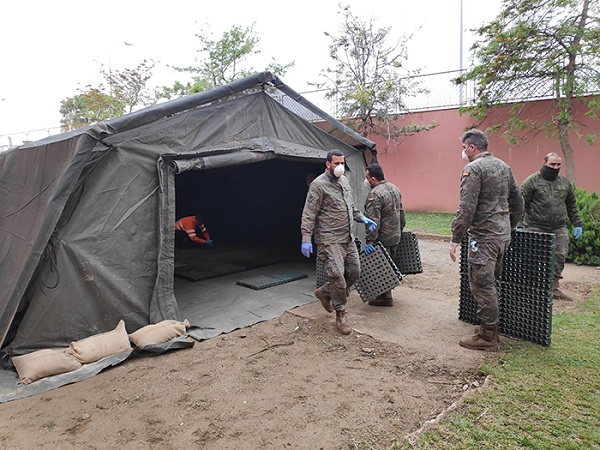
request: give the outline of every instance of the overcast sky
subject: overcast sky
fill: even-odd
[[[79,0],[5,0],[0,2],[0,145],[6,144],[6,135],[16,135],[21,132],[58,127],[60,123],[60,101],[79,93],[76,88],[100,84],[99,63],[116,70],[136,67],[143,58],[160,62],[150,83],[169,86],[175,79],[185,80],[182,76],[167,69],[166,65],[184,66],[192,64],[201,43],[194,33],[211,31],[215,41],[234,25],[245,27],[255,22],[261,53],[251,62],[255,70],[262,70],[273,57],[279,63],[295,62],[295,66],[281,79],[299,93],[312,89],[306,83],[319,81],[319,73],[323,67],[332,67],[332,61],[328,56],[329,39],[323,34],[325,30],[337,36],[341,20],[337,0],[304,0],[296,2],[256,2],[235,0],[216,2],[177,0],[165,2],[129,0],[92,2]],[[367,19],[373,18],[379,27],[391,27],[391,42],[404,34],[414,34],[409,43],[409,67],[429,73],[460,69],[460,14],[461,0],[383,0],[377,1],[347,0],[353,13]],[[469,51],[474,38],[469,30],[493,19],[500,10],[501,0],[463,0],[463,66],[469,67]]]

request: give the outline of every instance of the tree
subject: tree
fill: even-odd
[[[471,50],[478,63],[474,67],[457,79],[458,84],[473,80],[476,86],[475,104],[460,109],[483,122],[493,106],[505,106],[511,102],[507,123],[491,127],[491,131],[501,130],[508,142],[513,143],[525,141],[543,131],[558,139],[565,158],[567,179],[576,182],[573,151],[570,142],[570,130],[580,135],[580,127],[573,117],[573,108],[576,101],[585,105],[588,116],[595,118],[600,105],[599,89],[600,85],[600,35],[599,8],[597,0],[503,0],[503,10],[492,22],[474,30],[481,39],[474,44]],[[530,120],[521,119],[527,105],[522,99],[553,98],[557,102],[550,119]],[[596,135],[590,134],[584,136],[590,145],[595,141]]]
[[[195,59],[196,66],[175,67],[180,72],[192,75],[192,81],[184,83],[178,81],[174,83],[173,87],[163,87],[157,95],[167,98],[171,98],[207,90],[250,75],[256,71],[246,62],[254,55],[259,54],[258,45],[260,40],[255,31],[254,23],[248,27],[233,26],[230,30],[223,33],[221,39],[215,41],[207,34],[196,34],[202,44],[202,48],[198,51],[202,56]],[[264,70],[270,70],[273,74],[282,75],[295,63],[278,64],[273,60]]]
[[[147,87],[147,83],[153,74],[153,70],[156,64],[154,61],[145,59],[133,69],[115,70],[106,71],[105,67],[101,64],[101,71],[109,86],[110,95],[122,101],[126,106],[126,111],[130,113],[138,106],[147,106],[156,102]]]
[[[93,123],[107,120],[124,114],[126,105],[122,100],[113,96],[103,93],[101,88],[89,88],[80,94],[62,100],[59,111],[62,116],[61,123],[61,128],[62,132],[69,131],[93,124]]]
[[[392,45],[388,44],[390,28],[377,28],[373,19],[365,21],[354,15],[348,6],[340,5],[340,14],[343,19],[338,36],[325,32],[330,39],[329,54],[335,65],[333,68],[325,68],[322,72],[327,81],[323,83],[310,83],[318,88],[326,88],[326,98],[338,100],[341,114],[350,128],[366,137],[372,133],[385,136],[388,142],[402,136],[414,134],[437,126],[437,121],[427,125],[419,125],[414,122],[407,126],[398,127],[395,122],[403,116],[402,112],[407,110],[402,98],[425,91],[408,76],[416,74],[403,67],[403,62],[407,60],[407,50],[406,45],[411,36],[404,36]]]

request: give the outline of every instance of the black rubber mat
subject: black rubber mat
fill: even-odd
[[[499,332],[503,335],[528,341],[548,347],[551,342],[552,320],[552,298],[554,271],[554,257],[555,239],[553,234],[528,232],[513,232],[511,244],[505,256],[502,276],[497,282],[499,305]],[[466,238],[462,241],[460,271],[461,275],[459,313],[459,320],[476,325],[480,323],[477,317],[477,304],[470,291],[468,276],[468,247],[470,241]]]
[[[360,277],[355,284],[356,289],[364,302],[375,299],[380,295],[389,291],[400,284],[402,279],[402,275],[396,266],[383,245],[377,243],[374,245],[375,251],[367,255],[362,250],[359,255],[361,270]]]
[[[302,279],[307,278],[307,274],[296,272],[279,272],[276,273],[251,277],[237,281],[236,284],[256,290],[260,290],[287,283]]]
[[[422,267],[417,236],[411,232],[402,232],[396,255],[391,255],[395,264],[402,274],[411,274],[422,273]]]

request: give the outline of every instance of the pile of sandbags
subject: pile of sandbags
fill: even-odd
[[[81,340],[70,343],[69,347],[64,349],[44,349],[27,354],[12,357],[12,361],[18,374],[21,384],[29,384],[42,378],[72,371],[79,369],[82,365],[92,363],[114,354],[131,351],[131,342],[142,349],[146,346],[168,342],[172,339],[185,335],[190,323],[186,320],[180,322],[173,320],[167,320],[143,327],[129,335],[126,329],[124,321],[120,320],[116,328],[110,331],[91,336]]]

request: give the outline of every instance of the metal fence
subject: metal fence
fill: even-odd
[[[36,141],[47,137],[53,135],[61,133],[61,127],[58,126],[46,128],[26,131],[12,133],[4,135],[0,135],[0,153],[2,152],[21,145],[25,143]]]
[[[459,70],[420,75],[404,78],[400,91],[408,85],[412,86],[407,91],[412,95],[400,95],[402,102],[394,113],[409,113],[427,110],[455,108],[461,105],[472,103],[474,98],[474,89],[472,81],[465,84],[458,85],[454,82],[461,74]],[[327,89],[304,92],[300,94],[306,99],[339,120],[342,116],[341,109],[341,103],[339,98],[326,98]],[[281,103],[299,115],[308,120],[315,120],[309,115],[303,115],[303,108],[299,105],[292,101],[283,99]]]
[[[402,105],[398,105],[396,113],[410,113],[428,110],[456,108],[462,105],[474,104],[475,98],[474,82],[470,81],[464,84],[458,84],[454,82],[464,71],[457,70],[418,75],[404,78],[399,89],[401,90],[409,86],[406,90],[410,95],[401,95]],[[60,132],[60,126],[1,135],[0,136],[0,152],[19,145],[28,141],[35,141]],[[306,99],[334,118],[341,119],[342,114],[341,101],[337,98],[326,98],[327,89],[300,92],[300,94]],[[311,122],[323,119],[278,90],[270,93],[276,100],[296,114]],[[514,101],[535,100],[529,97],[525,98],[513,99]],[[548,98],[548,95],[541,95],[535,99]]]

